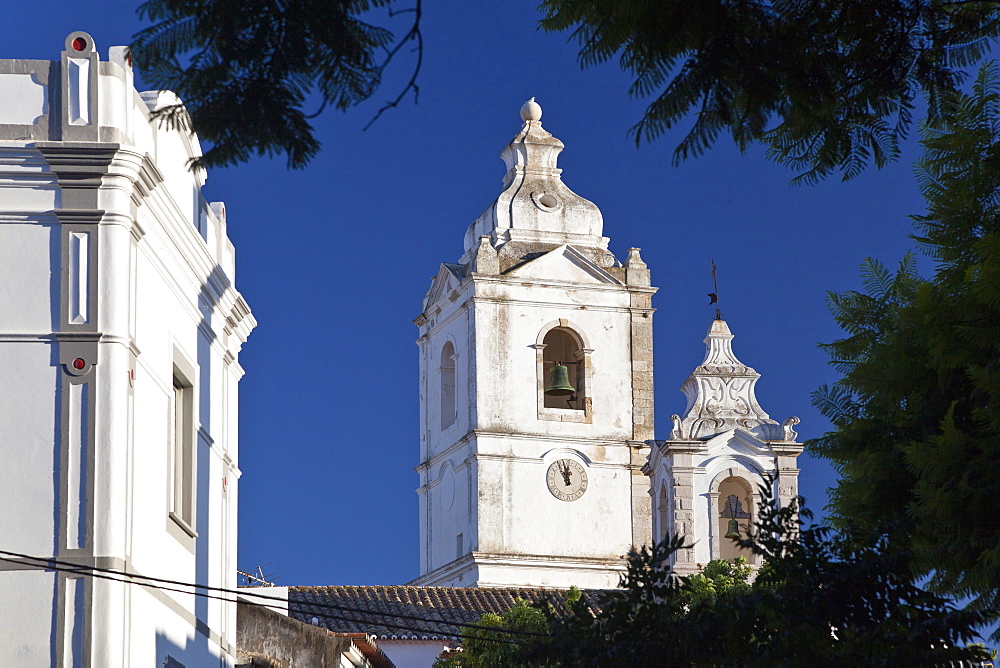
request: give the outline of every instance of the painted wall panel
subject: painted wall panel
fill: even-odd
[[[4,549],[31,554],[51,555],[55,546],[54,522],[58,513],[57,498],[60,464],[57,448],[59,418],[56,411],[62,372],[53,364],[54,346],[44,342],[9,342],[0,342],[0,368],[4,368],[4,378],[18,378],[17,384],[0,383],[0,460],[6,463],[0,467],[0,535],[3,539]]]
[[[46,86],[37,80],[37,75],[27,74],[1,73],[0,78],[0,88],[6,92],[0,99],[0,116],[5,124],[28,125],[33,125],[40,117],[48,112],[48,91]]]
[[[53,665],[54,604],[55,578],[53,574],[34,571],[0,571],[0,589],[3,593],[3,599],[7,604],[0,607],[0,664],[8,668],[34,668]]]
[[[0,291],[0,334],[7,333],[43,334],[51,331],[56,317],[52,308],[59,303],[59,227],[48,224],[0,224]]]

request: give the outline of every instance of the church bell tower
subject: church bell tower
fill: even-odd
[[[779,507],[788,507],[798,495],[798,467],[795,459],[804,450],[794,429],[800,419],[791,416],[779,425],[759,406],[754,389],[760,374],[736,358],[732,346],[733,335],[720,313],[712,323],[707,334],[705,358],[680,388],[688,400],[684,413],[671,416],[673,427],[667,440],[655,442],[645,470],[650,477],[650,492],[654,511],[653,530],[657,541],[667,535],[684,535],[689,546],[672,555],[671,570],[679,576],[695,573],[711,560],[745,557],[751,565],[760,566],[760,556],[741,549],[735,540],[752,534],[761,502],[760,486],[770,483],[772,500]]]
[[[415,322],[419,328],[421,426],[419,475],[421,574],[412,585],[608,588],[617,586],[629,547],[651,543],[650,479],[643,473],[653,435],[652,296],[649,273],[637,248],[630,249],[623,265],[608,249],[600,209],[565,186],[556,160],[565,145],[541,127],[541,107],[531,99],[521,107],[522,128],[501,153],[507,168],[500,195],[468,228],[460,260],[441,265]]]

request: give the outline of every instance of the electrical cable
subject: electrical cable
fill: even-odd
[[[215,595],[205,592],[191,591],[170,587],[135,581],[130,579],[118,579],[109,574],[91,572],[98,569],[83,565],[74,564],[64,567],[50,567],[49,570],[96,578],[124,584],[132,584],[154,589],[196,596],[233,603],[238,601],[228,597]],[[457,637],[453,633],[423,629],[383,621],[371,622],[388,628],[399,629],[413,633],[429,633],[451,637]],[[242,601],[250,605],[281,611],[285,609],[284,600],[271,597],[256,595],[263,598],[282,603],[282,605],[270,605],[248,600]],[[364,622],[359,620],[327,613],[311,611],[313,616],[358,624]],[[420,621],[457,626],[475,626],[455,622],[441,621],[412,617]],[[493,642],[520,645],[518,641],[496,638],[480,638]],[[526,633],[505,629],[478,626],[478,628],[509,633]],[[381,613],[358,609],[358,613],[399,617],[388,613]],[[129,578],[142,578],[147,577],[119,572],[113,572],[113,574]],[[5,561],[24,565],[23,561],[0,557],[0,561]],[[232,595],[243,596],[243,591],[223,590]],[[180,583],[184,586],[195,588],[205,586]],[[54,561],[41,558],[34,558],[43,562]],[[23,558],[33,558],[27,555]],[[110,569],[99,569],[105,571]]]
[[[213,595],[207,592],[220,592],[232,596],[251,597],[276,603],[270,604],[246,601],[251,604],[272,609],[285,609],[288,604],[286,600],[241,589],[234,590],[221,587],[197,584],[64,561],[54,558],[40,557],[0,549],[0,553],[17,559],[0,557],[0,560],[24,565],[23,559],[34,561],[50,570],[78,574],[128,584],[136,584],[150,588],[232,602],[231,598]],[[509,629],[402,614],[388,613],[327,603],[308,602],[309,607],[380,617],[391,617],[397,619],[407,619],[424,623],[534,637],[551,637],[545,633]],[[448,632],[414,628],[382,621],[372,623],[391,628],[396,628],[413,632],[454,635]],[[363,623],[363,621],[335,615],[321,613],[314,616],[354,623]],[[205,590],[201,592],[162,586],[162,584]],[[490,638],[499,642],[520,643]],[[150,582],[135,582],[136,578]]]

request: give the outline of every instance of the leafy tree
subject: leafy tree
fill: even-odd
[[[263,0],[149,0],[140,6],[139,14],[153,23],[135,36],[131,52],[149,84],[176,92],[186,104],[170,106],[159,112],[168,123],[186,126],[188,122],[211,146],[199,163],[208,166],[233,164],[246,161],[252,155],[287,154],[289,167],[302,168],[316,153],[320,147],[309,121],[328,105],[343,110],[370,97],[380,84],[384,69],[404,44],[416,43],[420,54],[420,0],[407,10],[415,16],[411,29],[395,42],[391,30],[362,21],[364,13],[390,5],[393,0],[297,0],[288,3]],[[412,79],[391,107],[410,91],[415,93],[419,58]],[[319,107],[311,114],[307,102]]]
[[[627,573],[622,584],[623,590],[600,601],[600,610],[596,615],[590,601],[582,598],[569,602],[569,615],[558,615],[550,608],[545,609],[550,625],[551,639],[538,639],[528,643],[521,656],[529,666],[550,662],[560,666],[621,665],[647,665],[652,658],[661,665],[685,665],[701,660],[709,663],[727,630],[723,618],[713,612],[725,607],[732,598],[748,591],[751,570],[742,559],[734,564],[714,560],[700,573],[684,578],[672,577],[665,567],[673,553],[685,545],[681,538],[669,538],[651,548],[643,547],[627,554]],[[665,637],[676,632],[685,636]]]
[[[803,524],[812,516],[797,505],[775,510],[766,485],[755,534],[739,544],[764,557],[765,564],[751,581],[752,570],[742,559],[734,563],[713,560],[700,574],[674,578],[666,567],[673,552],[684,547],[684,540],[670,536],[658,545],[630,552],[622,591],[608,593],[596,603],[579,595],[569,596],[567,613],[545,603],[532,609],[522,601],[506,616],[487,615],[479,623],[497,626],[498,632],[476,630],[463,637],[464,652],[442,660],[436,665],[465,667],[670,665],[717,666],[862,665],[939,665],[990,660],[990,655],[981,645],[969,644],[987,615],[979,611],[958,609],[952,601],[914,583],[911,559],[907,553],[890,551],[885,539],[877,535],[866,541],[845,535],[829,527]],[[548,631],[548,636],[513,636],[500,630]]]
[[[801,171],[799,180],[814,181],[839,169],[845,179],[855,176],[871,161],[880,167],[898,155],[899,143],[911,126],[915,102],[923,94],[932,123],[941,116],[943,101],[963,79],[962,69],[980,59],[1000,32],[1000,4],[984,0],[636,0],[542,0],[541,7],[547,14],[541,24],[546,31],[569,31],[580,46],[580,62],[586,67],[618,57],[623,69],[636,77],[629,92],[637,98],[654,98],[632,131],[637,142],[652,140],[694,115],[692,127],[673,153],[676,161],[704,152],[724,132],[728,132],[742,150],[757,141],[767,145],[770,158]]]
[[[914,104],[923,94],[931,121],[939,118],[942,101],[963,79],[963,69],[979,60],[1000,32],[1000,3],[985,0],[542,0],[544,30],[569,30],[581,46],[579,59],[586,67],[619,56],[622,68],[633,75],[632,95],[653,100],[633,130],[636,142],[654,139],[690,117],[694,122],[675,152],[675,161],[702,153],[727,131],[741,148],[763,141],[772,159],[802,172],[798,178],[809,182],[839,170],[849,179],[873,161],[879,167],[898,156],[899,143],[912,125]],[[287,154],[289,167],[303,167],[320,148],[308,120],[330,106],[343,110],[370,97],[381,83],[383,71],[404,45],[414,45],[418,54],[412,77],[396,98],[379,111],[395,106],[411,92],[416,95],[422,53],[421,0],[389,14],[407,13],[414,21],[395,38],[391,29],[371,22],[371,10],[395,7],[399,0],[302,0],[280,3],[267,0],[146,0],[139,13],[153,24],[134,37],[133,52],[138,65],[151,84],[177,92],[185,102],[194,127],[212,146],[201,162],[206,165],[235,164],[255,154]],[[187,122],[179,106],[160,112],[171,123]],[[318,109],[306,108],[312,92],[319,95]]]
[[[924,153],[916,168],[928,212],[912,218],[918,230],[917,243],[937,264],[933,277],[922,279],[916,274],[912,257],[905,258],[894,274],[874,260],[866,260],[862,270],[866,291],[831,295],[831,309],[848,336],[825,346],[843,377],[833,386],[816,392],[815,401],[836,427],[814,443],[814,450],[832,461],[842,476],[831,500],[838,526],[887,536],[892,548],[912,552],[915,573],[932,575],[935,587],[959,596],[974,596],[978,609],[1000,611],[1000,342],[1000,90],[994,65],[981,70],[970,95],[956,94],[943,101],[940,124],[923,132]]]
[[[684,544],[676,538],[630,554],[623,593],[596,615],[579,602],[568,617],[550,616],[551,638],[536,642],[522,655],[526,663],[552,661],[561,666],[669,665],[772,666],[809,665],[943,665],[953,661],[986,661],[990,656],[981,645],[965,645],[975,637],[974,628],[985,620],[981,612],[957,609],[951,601],[914,585],[907,554],[888,552],[884,540],[877,537],[871,541],[847,540],[829,527],[799,525],[797,506],[776,510],[768,503],[762,505],[755,537],[740,542],[766,559],[751,585],[738,565],[727,572],[717,564],[699,576],[675,579],[664,568],[671,554]],[[704,596],[703,578],[731,582],[733,586],[717,589],[714,596]]]
[[[530,638],[515,632],[547,633],[548,627],[547,615],[524,599],[518,599],[510,610],[502,614],[487,613],[478,620],[477,626],[495,627],[496,631],[474,628],[466,630],[462,637],[462,651],[452,653],[435,661],[434,668],[513,668],[530,664],[521,663],[518,656],[524,645],[531,642]],[[579,590],[571,590],[566,601],[577,601],[580,596]],[[548,661],[529,665],[559,665],[554,662]]]
[[[688,599],[684,604],[690,607],[701,605],[715,605],[722,598],[749,593],[751,589],[750,579],[754,570],[748,564],[745,557],[740,556],[733,563],[722,559],[710,561],[700,572],[687,577],[684,583],[683,592]]]

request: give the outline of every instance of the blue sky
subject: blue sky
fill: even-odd
[[[826,292],[859,288],[858,265],[869,255],[893,265],[911,247],[909,215],[924,210],[912,173],[913,141],[899,163],[844,184],[835,178],[817,186],[789,186],[790,172],[766,161],[760,148],[741,154],[725,139],[707,154],[673,168],[670,157],[679,132],[637,149],[627,134],[645,106],[628,98],[629,80],[614,63],[581,71],[566,35],[539,32],[534,0],[426,0],[423,30],[426,48],[418,101],[388,112],[367,132],[361,129],[409,77],[412,61],[403,53],[374,99],[344,114],[329,111],[315,122],[324,150],[305,170],[287,171],[281,158],[210,172],[205,196],[226,202],[230,235],[237,249],[237,284],[260,323],[240,355],[247,374],[241,384],[239,565],[246,571],[264,563],[280,585],[400,584],[418,575],[417,520],[418,409],[416,328],[412,323],[439,262],[459,259],[465,228],[498,195],[504,169],[498,153],[520,128],[519,106],[534,95],[544,109],[543,125],[567,145],[560,160],[566,185],[602,208],[612,249],[621,260],[630,246],[640,246],[658,291],[654,324],[658,438],[667,436],[670,415],[685,408],[678,387],[703,357],[703,339],[715,311],[708,304],[711,259],[718,264],[722,311],[733,332],[736,355],[763,375],[756,389],[761,406],[779,421],[797,414],[801,438],[817,437],[829,427],[810,403],[810,391],[837,378],[816,342],[832,341],[840,333],[826,307]],[[0,58],[57,59],[69,32],[87,30],[106,60],[108,47],[127,43],[141,25],[130,2],[44,2],[34,6],[0,0]],[[825,461],[802,455],[801,493],[819,514],[836,475]],[[410,18],[406,14],[390,20],[403,32]]]

